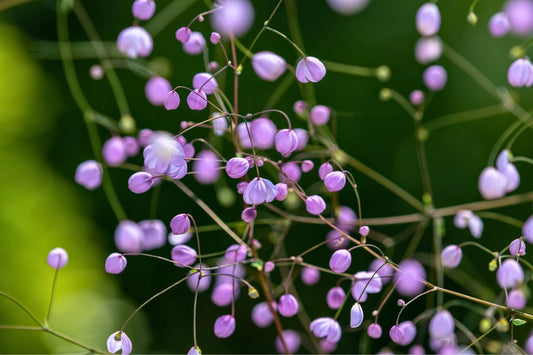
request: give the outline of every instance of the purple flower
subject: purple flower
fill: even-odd
[[[331,112],[329,107],[322,105],[316,105],[311,109],[310,114],[310,119],[312,123],[318,126],[321,126],[327,124],[330,118],[330,116]]]
[[[104,71],[103,67],[100,65],[94,64],[96,65],[92,65],[89,72],[92,79],[97,80],[99,80],[103,78],[105,72]]]
[[[516,257],[518,256],[522,256],[526,255],[526,246],[524,242],[521,238],[517,238],[510,243],[509,250],[511,254],[512,255]]]
[[[314,168],[314,163],[310,160],[304,160],[301,164],[301,168],[302,172],[306,173],[310,171]]]
[[[263,51],[257,53],[253,55],[252,60],[252,65],[253,69],[258,76],[262,79],[266,81],[275,81],[286,71],[287,65],[284,59],[278,55],[272,52],[268,51]]]
[[[187,42],[190,38],[191,35],[191,31],[189,27],[182,27],[178,29],[175,34],[176,39],[180,42],[183,43]]]
[[[275,138],[277,131],[275,124],[268,118],[257,118],[250,123],[250,132],[255,149],[269,149],[274,146]],[[248,133],[246,131],[246,137],[249,141]]]
[[[444,339],[449,337],[453,334],[455,326],[453,317],[449,311],[445,310],[439,310],[431,319],[429,325],[429,334],[432,339]]]
[[[190,275],[190,276],[186,281],[189,288],[192,291],[204,292],[210,287],[211,281],[210,273],[209,269],[205,269],[205,266],[201,266],[200,264],[197,264],[193,267],[198,271]],[[202,276],[199,282],[197,281],[201,273]]]
[[[202,90],[196,89],[195,89],[188,94],[187,99],[187,104],[191,110],[195,110],[199,111],[204,110],[207,106],[207,99],[206,95]]]
[[[381,278],[378,274],[373,272],[367,271],[360,271],[355,274],[354,277],[357,282],[361,282],[366,288],[365,292],[373,294],[378,293],[381,291],[383,283],[382,284]]]
[[[141,129],[138,135],[138,139],[140,146],[145,147],[151,143],[155,135],[156,135],[155,132],[149,129]]]
[[[197,73],[193,78],[193,88],[203,91],[207,95],[213,94],[218,88],[218,84],[214,76],[211,74],[203,72],[204,73]]]
[[[518,187],[520,183],[520,176],[518,171],[514,164],[510,163],[506,163],[501,169],[497,169],[505,176],[507,182],[505,186],[505,192],[508,193],[513,191],[518,188]]]
[[[175,234],[171,232],[170,232],[167,237],[170,244],[174,246],[175,245],[185,244],[186,243],[192,238],[193,234],[190,232],[188,232],[180,234]]]
[[[497,270],[496,275],[497,281],[500,287],[504,289],[516,288],[518,286],[524,281],[524,272],[521,266],[516,260],[512,259],[506,259]]]
[[[213,112],[210,117],[212,118],[213,132],[216,136],[220,136],[224,135],[225,132],[228,127],[228,122],[225,116],[224,116],[219,112]]]
[[[66,251],[62,248],[59,247],[52,249],[49,253],[47,257],[47,264],[51,267],[55,269],[60,269],[64,267],[67,263],[68,261],[68,255]]]
[[[326,296],[326,299],[328,307],[332,309],[339,309],[342,305],[343,304],[346,297],[346,294],[342,288],[338,286],[331,288],[328,292]]]
[[[332,318],[328,317],[322,317],[314,320],[310,323],[310,329],[317,338],[326,338],[329,342],[336,343],[340,340],[342,333],[341,328],[337,321]]]
[[[276,187],[278,192],[275,198],[278,201],[284,201],[288,194],[288,188],[287,184],[283,183],[279,183],[274,186]]]
[[[345,15],[352,15],[357,13],[363,10],[368,4],[371,0],[327,0],[328,5],[335,11],[340,14]]]
[[[418,40],[415,45],[415,57],[417,61],[421,64],[427,64],[437,60],[441,57],[443,49],[442,42],[438,35],[433,37],[423,37]]]
[[[404,346],[409,345],[413,341],[416,336],[417,331],[415,325],[410,321],[405,321],[401,323],[400,322],[399,327],[404,335],[402,339],[398,342],[398,344]]]
[[[420,90],[415,90],[411,92],[409,98],[410,102],[414,105],[417,106],[421,105],[424,101],[424,93]]]
[[[188,40],[182,43],[183,51],[186,53],[190,55],[197,55],[202,53],[206,45],[206,43],[205,39],[201,33],[194,31],[190,33]],[[176,36],[177,38],[177,33]]]
[[[348,231],[353,231],[354,227],[357,222],[357,217],[354,211],[350,208],[346,206],[339,206],[336,212],[336,224],[342,229]]]
[[[313,267],[307,267],[307,266],[302,269],[301,275],[302,281],[305,285],[310,286],[314,285],[319,282],[320,276],[320,271],[317,269]]]
[[[226,164],[225,170],[229,177],[237,179],[243,177],[248,171],[249,167],[250,167],[248,162],[245,158],[235,157],[229,160]]]
[[[123,137],[123,142],[126,153],[129,157],[136,156],[139,151],[139,144],[136,138],[129,136],[125,136],[127,137]]]
[[[126,152],[124,143],[121,137],[115,136],[107,140],[104,144],[102,148],[102,154],[103,158],[107,165],[112,166],[118,166],[125,162],[128,156]]]
[[[177,109],[180,103],[180,98],[177,92],[173,90],[170,90],[165,97],[163,104],[166,110],[173,110]]]
[[[290,129],[281,129],[275,136],[275,147],[278,152],[285,157],[289,156],[293,151],[295,151],[298,145],[298,139],[294,131]]]
[[[214,288],[212,292],[211,299],[214,304],[220,307],[223,307],[231,304],[233,300],[237,298],[239,293],[239,289],[234,287],[233,287],[232,283],[218,283]],[[229,278],[233,280],[230,276]]]
[[[143,232],[139,225],[132,221],[128,220],[122,220],[118,225],[115,231],[114,236],[115,243],[118,250],[124,253],[137,253],[142,251],[142,244]]]
[[[256,219],[257,215],[257,211],[255,207],[248,207],[244,209],[241,214],[241,218],[244,222],[249,223]]]
[[[134,59],[138,57],[147,57],[151,52],[153,48],[153,42],[152,38],[148,32],[144,28],[137,26],[131,26],[121,31],[117,39],[117,45],[119,52],[125,55],[130,58]]]
[[[318,215],[325,211],[325,207],[326,209],[326,204],[322,197],[321,197],[317,195],[312,195],[308,197],[307,197],[305,202],[306,204],[306,208],[307,212],[314,215]]]
[[[530,35],[533,31],[533,2],[530,0],[511,0],[506,2],[504,9],[504,11],[507,16],[509,24],[511,28],[512,32],[520,36],[526,36]]]
[[[504,196],[506,191],[507,181],[506,177],[500,172],[496,169],[492,167],[486,167],[481,173],[479,177],[478,183],[478,187],[481,194],[483,198],[487,200],[491,200],[500,198]]]
[[[441,260],[442,264],[444,267],[453,268],[457,267],[460,263],[462,258],[462,250],[459,246],[455,245],[450,245],[443,249],[441,253]]]
[[[324,179],[327,175],[333,171],[333,169],[332,165],[328,162],[324,163],[320,165],[319,169],[318,173],[321,180],[325,180]]]
[[[264,264],[264,268],[263,269],[265,273],[269,273],[274,270],[275,266],[274,262],[268,261]]]
[[[245,190],[248,185],[248,182],[244,181],[242,181],[238,183],[236,187],[237,187],[237,191],[239,194],[243,194]]]
[[[389,335],[392,341],[396,343],[397,344],[401,344],[401,343],[405,337],[405,332],[401,329],[399,325],[394,325],[389,331]]]
[[[171,254],[172,260],[176,262],[175,266],[182,267],[192,265],[196,260],[198,256],[196,250],[188,246],[184,245],[178,245],[172,248]]]
[[[89,160],[79,164],[76,169],[75,176],[75,181],[89,190],[93,190],[100,186],[102,181],[103,170],[101,164],[93,160]]]
[[[337,192],[343,189],[346,183],[346,177],[344,173],[344,172],[337,171],[333,171],[325,176],[324,180],[324,184],[327,190],[331,192]]]
[[[214,30],[218,32],[225,37],[230,37],[232,34],[236,37],[240,37],[246,33],[247,33],[253,23],[254,17],[254,10],[250,0],[225,0],[219,10],[213,13],[211,17],[211,24]]]
[[[533,215],[527,219],[522,228],[522,235],[527,242],[533,244]]]
[[[352,306],[350,316],[350,326],[351,328],[355,328],[359,327],[362,323],[364,318],[364,314],[361,305],[357,302]]]
[[[194,177],[199,183],[204,184],[213,184],[219,179],[220,175],[220,166],[219,157],[213,152],[209,150],[204,150],[199,152],[193,164]]]
[[[368,336],[371,338],[375,339],[379,339],[380,338],[382,334],[382,330],[381,326],[377,323],[373,323],[368,327],[367,332]]]
[[[503,12],[498,12],[492,16],[489,22],[488,26],[490,34],[494,37],[502,37],[506,35],[511,29],[509,21],[506,14]]]
[[[301,345],[301,338],[298,332],[288,329],[282,332],[285,343],[288,349],[290,354],[297,353]],[[281,354],[285,354],[285,350],[282,343],[278,335],[275,340],[275,346],[277,351]]]
[[[129,355],[132,350],[132,343],[128,336],[122,331],[117,331],[109,336],[106,343],[107,349],[110,353],[115,353],[121,349],[123,355]]]
[[[342,248],[346,248],[349,244],[349,240],[340,233],[340,232],[336,230],[332,230],[326,235],[327,245],[328,247],[333,250],[337,250]]]
[[[401,295],[408,296],[415,296],[420,293],[421,293],[424,288],[424,284],[423,281],[426,277],[426,273],[424,269],[420,263],[416,260],[412,259],[406,259],[399,264],[400,270],[395,274],[394,279],[397,285],[397,290]]]
[[[303,100],[297,100],[293,105],[293,111],[299,116],[303,116],[308,109],[308,107],[307,103]]]
[[[365,289],[365,287],[367,283],[366,281],[359,281],[354,283],[353,284],[351,290],[352,297],[358,302],[362,303],[366,301],[368,296],[368,294]]]
[[[298,62],[296,69],[296,77],[299,82],[304,83],[312,82],[315,83],[320,81],[326,74],[326,69],[323,63],[318,59],[314,57],[305,57]]]
[[[155,106],[159,106],[163,105],[167,96],[172,89],[171,84],[164,78],[156,76],[149,79],[145,86],[145,95],[148,100],[151,104]]]
[[[166,241],[167,230],[165,224],[160,220],[144,220],[137,223],[143,232],[143,236],[141,242],[143,250],[149,250],[159,248],[165,245]]]
[[[153,183],[153,179],[152,175],[146,172],[137,172],[130,176],[128,180],[128,188],[133,192],[137,194],[143,193],[147,191],[152,187]]]
[[[155,12],[156,6],[155,2],[152,0],[135,0],[132,6],[132,12],[133,16],[139,19],[144,21],[148,20],[152,17]]]
[[[187,355],[201,355],[202,353],[201,349],[199,347],[195,346],[194,346],[192,347],[191,347],[187,353]]]
[[[384,263],[385,262],[379,259],[374,259],[369,266],[369,271],[371,272],[375,272],[379,269],[380,270],[376,272],[380,277],[382,284],[385,284],[389,282],[392,278],[394,274],[394,270],[390,265],[390,264],[383,265]]]
[[[106,258],[105,265],[105,271],[111,274],[120,274],[125,268],[127,264],[127,260],[126,259],[122,254],[118,253],[112,253]]]
[[[526,297],[523,292],[519,289],[513,289],[508,293],[507,298],[507,306],[512,309],[519,310],[525,308],[527,301]]]
[[[304,129],[299,128],[295,128],[294,131],[295,132],[298,139],[298,145],[296,151],[300,151],[304,149],[307,145],[308,144],[309,136],[308,132]]]
[[[297,183],[300,180],[301,176],[301,172],[300,168],[298,164],[293,162],[289,162],[282,165],[280,174],[279,175],[280,180],[286,183],[295,182]]]
[[[217,32],[212,32],[210,36],[210,42],[215,45],[219,43],[221,39],[221,37],[219,33]]]
[[[447,78],[447,72],[442,66],[438,65],[434,65],[429,67],[424,71],[423,76],[423,80],[426,86],[432,91],[439,91],[443,89],[446,84]]]
[[[226,338],[232,335],[235,329],[235,318],[231,315],[224,315],[217,318],[214,325],[214,334],[219,338]]]
[[[247,253],[247,249],[245,246],[238,244],[233,244],[226,249],[225,254],[225,260],[229,263],[239,263],[246,259]]]
[[[331,270],[337,273],[342,273],[346,271],[350,267],[352,259],[351,254],[348,250],[344,249],[339,249],[333,253],[329,261],[329,266]]]
[[[262,302],[255,305],[252,310],[251,315],[252,320],[254,324],[261,328],[265,328],[269,326],[274,321],[274,317],[271,312],[269,306],[267,302]],[[274,310],[277,310],[277,305],[273,302]]]
[[[360,235],[365,237],[369,235],[370,230],[368,226],[365,225],[360,227],[359,232]]]
[[[525,86],[530,87],[533,83],[533,67],[530,61],[526,58],[521,58],[514,61],[510,66],[508,70],[507,77],[509,84],[514,87],[521,87]]]
[[[420,35],[425,36],[431,36],[435,35],[439,31],[441,23],[441,19],[440,12],[437,6],[433,3],[424,3],[418,10],[416,14],[416,28]]]
[[[288,293],[281,296],[279,301],[278,304],[278,310],[281,315],[285,317],[291,317],[297,314],[299,309],[299,305],[297,299],[291,294],[288,294]]]
[[[268,203],[272,202],[278,193],[277,189],[270,180],[263,178],[256,177],[248,184],[244,191],[243,196],[244,202],[250,205],[258,205],[264,203]]]
[[[177,234],[177,235],[186,233],[190,228],[191,225],[189,216],[184,213],[182,213],[177,215],[171,220],[170,225],[173,234]]]

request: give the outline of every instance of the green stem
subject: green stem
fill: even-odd
[[[501,104],[466,111],[447,115],[437,118],[430,120],[432,121],[427,122],[420,127],[426,130],[430,131],[434,130],[455,124],[460,124],[466,122],[489,117],[501,115],[503,113],[508,112]]]
[[[164,28],[170,24],[196,2],[198,0],[182,0],[178,1],[172,1],[164,8],[161,11],[157,11],[156,15],[144,26],[147,31],[154,37],[158,35]]]
[[[493,212],[485,211],[481,211],[476,214],[480,217],[497,220],[508,224],[514,226],[521,229],[524,223],[521,221],[517,219],[501,214]]]
[[[53,280],[51,293],[50,298],[49,306],[47,312],[47,313],[44,324],[47,326],[48,326],[51,315],[52,308],[53,304],[55,290],[58,272],[59,272],[59,269],[54,269],[54,276]]]
[[[0,296],[2,296],[14,303],[24,311],[39,327],[43,328],[44,326],[37,318],[29,309],[19,301],[10,295],[2,291],[0,291]]]

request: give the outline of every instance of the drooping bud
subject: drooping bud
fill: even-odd
[[[342,273],[346,271],[350,267],[352,259],[351,254],[348,250],[344,249],[339,249],[333,253],[330,259],[329,264],[331,270],[337,273]]]
[[[111,274],[120,274],[125,268],[127,264],[127,260],[126,259],[122,254],[118,253],[111,253],[107,258],[105,262],[105,271]]]
[[[285,317],[291,317],[297,314],[299,309],[299,305],[297,299],[292,295],[287,293],[281,296],[279,301],[278,304],[278,309],[279,313]]]
[[[101,164],[93,160],[89,160],[81,163],[77,168],[75,174],[75,181],[89,190],[93,190],[101,185],[102,181],[103,170]]]
[[[60,269],[64,267],[67,263],[68,261],[68,255],[66,251],[62,248],[58,247],[59,248],[52,249],[49,253],[47,257],[47,264],[51,267],[55,269]]]
[[[272,52],[268,51],[263,51],[257,53],[253,55],[252,60],[252,66],[256,74],[262,79],[268,81],[275,81],[286,71],[287,65],[284,59],[278,55]]]
[[[304,83],[312,82],[315,83],[320,81],[326,74],[326,69],[323,63],[318,59],[314,57],[305,57],[298,62],[296,69],[296,77],[299,82]]]

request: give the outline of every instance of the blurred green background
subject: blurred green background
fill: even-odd
[[[105,338],[120,327],[131,311],[147,298],[183,276],[184,271],[146,258],[129,258],[127,270],[120,276],[107,275],[103,268],[105,257],[114,250],[113,233],[117,223],[101,188],[89,193],[72,180],[78,163],[93,158],[83,118],[69,91],[58,55],[55,6],[54,1],[32,1],[10,8],[5,0],[0,15],[0,104],[0,191],[0,269],[0,289],[25,302],[41,319],[45,316],[54,271],[45,264],[47,252],[59,245],[69,251],[70,263],[60,272],[51,326],[96,347],[105,348]],[[422,1],[375,0],[360,14],[345,17],[332,11],[324,0],[294,1],[307,54],[326,60],[361,66],[389,65],[392,75],[388,82],[331,72],[315,87],[317,103],[333,107],[338,113],[338,140],[340,147],[421,199],[422,188],[416,154],[412,119],[396,103],[379,101],[379,91],[386,86],[406,96],[414,89],[424,89],[421,77],[425,67],[415,62],[413,51],[417,36],[413,18]],[[480,200],[476,182],[498,137],[515,118],[504,114],[431,131],[426,147],[436,208]],[[506,86],[506,72],[511,61],[508,50],[524,40],[516,38],[493,39],[486,31],[489,17],[500,9],[502,1],[481,1],[475,10],[480,22],[474,27],[465,21],[470,2],[441,1],[442,26],[440,35],[444,42],[468,59],[495,84]],[[192,293],[184,286],[172,290],[149,305],[126,329],[136,352],[186,352],[192,344]],[[247,298],[243,289],[237,304],[237,330],[228,340],[215,339],[211,328],[216,317],[229,312],[229,306],[221,310],[211,303],[209,292],[199,295],[199,345],[205,353],[274,353],[275,328],[257,329],[248,316],[255,301]],[[192,6],[164,26],[155,39],[152,55],[142,63],[164,74],[173,85],[189,85],[194,74],[203,70],[202,59],[184,54],[173,33],[183,25],[207,7],[203,1],[191,1]],[[173,113],[150,105],[144,97],[145,77],[119,67],[118,73],[138,128],[164,129],[177,133],[180,120],[199,121],[206,118],[206,112],[192,112],[183,105]],[[448,114],[498,104],[467,75],[444,57],[438,62],[448,70],[447,87],[433,97],[423,122]],[[72,42],[85,42],[85,48],[74,50],[76,70],[86,97],[95,108],[118,121],[120,115],[106,80],[92,81],[88,70],[98,59],[85,52],[87,37],[72,13],[68,24]],[[120,31],[132,23],[131,1],[92,0],[83,2],[105,43],[111,46]],[[414,209],[365,176],[353,170],[366,218],[414,213]],[[0,329],[0,353],[61,352],[81,351],[76,347],[45,334]],[[249,65],[244,67],[240,82],[240,112],[260,112],[279,83],[260,82]],[[195,216],[200,225],[212,223],[200,209],[175,187],[162,185],[157,216],[167,224],[176,213],[187,212]],[[128,170],[111,169],[111,178],[129,218],[136,221],[148,218],[151,192],[137,197],[127,189]],[[301,298],[311,318],[335,314],[325,306],[325,295],[337,279],[323,275],[319,284],[309,287],[296,282]],[[468,248],[461,267],[486,286],[485,294],[493,298],[497,291],[494,275],[487,272],[488,257]],[[287,238],[287,252],[290,256],[322,241],[329,228],[295,225]],[[517,228],[492,220],[485,220],[484,245],[498,250],[521,234]],[[239,220],[240,205],[226,208],[217,201],[215,187],[200,187],[190,176],[183,180],[226,221]],[[272,50],[294,65],[298,56],[287,42],[266,32],[253,50]],[[339,352],[378,351],[381,344],[366,345],[364,330],[345,334],[339,346]],[[31,324],[27,316],[4,298],[0,300],[0,324]],[[255,0],[256,20],[251,32],[241,40],[248,45],[278,1]],[[202,234],[203,252],[220,251],[232,242],[221,231]],[[451,217],[446,219],[445,245],[472,239],[467,231],[454,229]],[[293,115],[291,105],[302,96],[295,83],[275,106]],[[513,145],[513,154],[531,156],[533,144],[528,130]],[[532,166],[519,163],[522,182],[515,194],[531,191]],[[531,202],[500,211],[522,221],[532,214]],[[271,26],[290,36],[284,5],[273,19]],[[513,89],[516,99],[528,110],[533,96],[530,89]],[[392,302],[381,317],[385,327],[393,322],[398,310]],[[256,233],[267,251],[272,250],[268,229],[258,227]],[[330,252],[323,249],[313,255],[313,262],[326,267]],[[386,250],[391,257],[401,258],[408,241]],[[398,234],[405,226],[375,228],[389,237]],[[356,208],[351,194],[347,190],[339,196],[341,203]],[[431,232],[422,238],[420,252],[431,251]],[[357,259],[359,269],[364,270],[372,259],[361,252]],[[462,320],[475,331],[479,319],[475,314]],[[209,34],[209,21],[194,24],[193,29]],[[424,307],[424,300],[418,308],[407,309],[405,319],[416,316]],[[284,327],[302,330],[295,319],[283,320]],[[368,316],[379,298],[373,297],[364,309]],[[308,174],[302,181],[302,186],[310,186],[316,178]],[[158,255],[169,256],[171,245],[155,251]],[[157,1],[158,13],[172,2],[165,0]],[[522,341],[530,326],[516,330]],[[234,181],[220,181],[217,190],[226,184],[233,189]],[[347,325],[349,311],[345,310],[339,319]],[[111,135],[100,129],[102,141]],[[212,139],[205,131],[194,133]]]

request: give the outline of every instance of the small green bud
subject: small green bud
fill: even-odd
[[[250,287],[248,290],[248,296],[253,299],[257,299],[259,297],[259,293],[255,287]]]
[[[526,54],[525,53],[524,49],[520,46],[515,46],[513,47],[512,47],[509,54],[512,60],[513,59],[517,59],[522,57]]]
[[[482,318],[479,324],[479,328],[480,332],[484,333],[488,331],[492,326],[492,325],[491,321],[487,318]]]
[[[467,16],[467,20],[470,25],[475,26],[477,24],[478,20],[478,18],[476,14],[472,11],[470,11]]]
[[[379,94],[379,98],[383,101],[387,101],[391,99],[392,94],[390,90],[390,89],[385,88],[381,90]]]
[[[229,207],[233,205],[235,203],[236,199],[235,194],[232,189],[231,190],[228,186],[224,186],[220,188],[218,188],[216,194],[217,200],[223,208],[224,207]]]
[[[377,67],[375,71],[375,75],[377,78],[379,80],[383,82],[388,81],[391,75],[391,71],[389,67],[385,65],[380,65],[382,66]]]
[[[121,117],[119,123],[119,127],[122,132],[126,134],[131,134],[135,131],[136,125],[135,121],[131,115],[128,114]]]
[[[525,320],[517,318],[514,318],[516,319],[512,319],[514,320],[512,321],[515,326],[519,326],[523,325],[527,323]]]
[[[496,325],[496,330],[500,332],[507,332],[509,329],[509,323],[506,318],[502,318],[500,319],[499,319]]]
[[[498,265],[497,261],[494,259],[490,261],[488,266],[489,270],[489,271],[493,272],[497,269]]]

